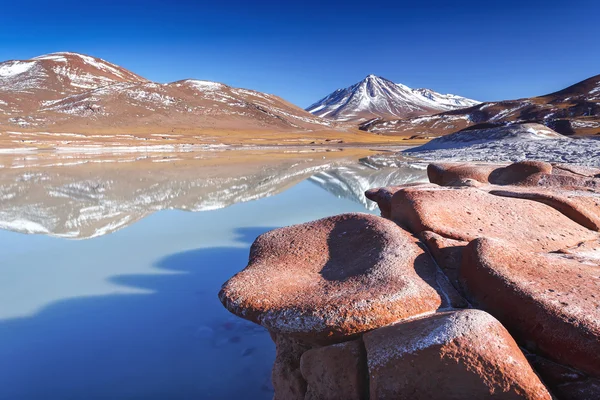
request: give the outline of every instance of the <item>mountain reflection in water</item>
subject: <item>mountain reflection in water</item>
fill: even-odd
[[[301,223],[339,213],[364,211],[367,204],[362,192],[369,187],[424,178],[422,166],[395,165],[395,157],[380,157],[365,149],[346,149],[339,151],[295,149],[272,151],[260,150],[105,155],[84,155],[49,153],[0,156],[0,226],[9,230],[40,235],[24,235],[0,229],[0,399],[240,399],[265,400],[274,398],[270,375],[276,351],[267,331],[257,325],[231,315],[216,297],[222,283],[246,266],[249,249],[256,236],[277,227]],[[82,239],[96,237],[92,240],[65,240],[48,236]]]
[[[85,239],[105,235],[127,226],[157,211],[168,209],[177,209],[195,212],[216,209],[277,194],[307,179],[336,196],[350,199],[373,211],[376,205],[365,198],[364,191],[369,188],[420,181],[426,178],[424,165],[416,163],[402,163],[397,166],[391,157],[374,156],[375,152],[364,149],[336,149],[240,150],[204,152],[113,155],[36,154],[1,156],[2,173],[0,177],[0,228],[17,232],[78,239]]]

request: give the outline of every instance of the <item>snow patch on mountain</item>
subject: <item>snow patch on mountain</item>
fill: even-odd
[[[58,94],[70,94],[122,82],[147,82],[147,80],[124,69],[101,59],[81,54],[66,53],[54,53],[36,57],[29,60],[13,60],[0,63],[0,91],[31,93],[42,91],[49,93],[54,92]]]
[[[33,67],[34,64],[30,62],[14,61],[0,64],[0,78],[9,78],[26,72]]]
[[[225,86],[224,84],[216,82],[200,80],[186,80],[185,82],[194,88],[200,91],[212,91],[221,90],[226,87]]]

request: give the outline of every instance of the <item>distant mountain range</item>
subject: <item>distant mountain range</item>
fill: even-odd
[[[482,128],[486,128],[514,123],[534,122],[542,124],[564,135],[595,135],[600,134],[600,74],[559,91],[543,96],[496,102],[485,102],[471,107],[443,112],[433,115],[404,118],[378,118],[362,123],[361,129],[384,135],[400,135],[410,137],[414,136],[425,138],[449,134],[462,129],[475,126]]]
[[[150,127],[167,131],[174,127],[184,127],[198,129],[218,129],[271,130],[286,131],[331,129],[337,127],[334,122],[317,117],[276,96],[251,90],[235,88],[220,83],[197,80],[185,80],[164,84],[152,82],[123,68],[101,59],[81,54],[63,52],[36,57],[29,60],[0,62],[0,129],[26,129],[30,130],[78,132],[82,130],[107,129],[123,130]]]
[[[469,107],[481,102],[452,94],[441,94],[429,89],[414,89],[374,75],[368,75],[364,80],[344,89],[339,89],[305,109],[313,114],[321,117],[339,121],[350,121],[361,122],[375,118],[392,119],[410,117]]]
[[[193,136],[194,141],[224,143],[223,131],[228,138],[239,137],[239,132],[249,132],[244,140],[257,144],[255,132],[272,132],[277,143],[287,141],[280,135],[286,133],[307,139],[306,132],[333,132],[352,141],[377,138],[371,134],[421,138],[428,138],[450,133],[476,125],[483,127],[528,122],[541,123],[562,134],[600,134],[600,75],[586,80],[560,91],[539,97],[484,103],[451,94],[441,94],[428,89],[415,89],[372,75],[352,86],[336,91],[304,110],[276,96],[252,90],[231,87],[221,83],[191,79],[163,84],[150,81],[121,67],[101,59],[81,54],[64,52],[45,55],[26,60],[13,60],[0,63],[0,130],[11,134],[2,136],[2,146],[49,145],[40,137],[12,137],[14,131],[30,133],[62,132],[96,134],[141,133],[122,144],[148,143],[150,133],[179,133],[177,141],[184,143],[191,134],[199,131],[203,136]],[[316,140],[333,141],[328,136],[311,134]],[[93,136],[85,140],[106,140],[106,136]],[[220,132],[220,137],[206,136],[205,132]],[[73,142],[60,138],[61,144]],[[365,132],[361,136],[357,128]]]

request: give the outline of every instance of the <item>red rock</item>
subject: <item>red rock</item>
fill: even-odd
[[[421,319],[403,322],[374,330],[363,336],[366,349],[369,369],[370,400],[389,399],[431,400],[474,399],[551,399],[550,395],[531,368],[525,357],[504,327],[495,319],[484,311],[470,309],[458,311],[439,313]]]
[[[511,187],[509,188],[493,189],[489,192],[494,195],[526,199],[540,202],[550,206],[579,224],[589,229],[600,231],[600,192],[576,190],[571,190],[559,188],[527,188]]]
[[[551,174],[553,168],[551,164],[540,161],[521,161],[502,168],[498,168],[489,175],[489,182],[494,184],[503,185],[517,185],[521,184],[526,185],[530,185],[532,176],[539,176],[536,174]]]
[[[574,246],[558,250],[557,253],[563,254],[565,258],[577,261],[577,262],[594,265],[595,264],[600,263],[600,238],[595,240],[587,241],[579,243]]]
[[[249,265],[223,285],[219,297],[227,309],[237,315],[262,325],[272,332],[292,335],[300,339],[317,343],[332,343],[393,322],[440,308],[447,297],[436,281],[438,269],[431,257],[421,248],[418,240],[389,220],[366,214],[345,214],[304,224],[274,230],[259,237],[252,246]]]
[[[430,182],[443,186],[480,186],[479,183],[486,184],[522,186],[529,187],[577,187],[600,188],[600,176],[597,169],[573,166],[559,165],[555,168],[549,163],[538,161],[523,161],[504,166],[485,164],[429,164],[428,169],[428,175]]]
[[[367,384],[367,369],[366,354],[361,340],[355,340],[309,350],[302,355],[300,366],[302,374],[307,383],[307,388],[305,400],[335,400],[339,399],[350,400],[358,400],[367,398],[368,389]]]
[[[307,384],[301,373],[300,366],[301,355],[311,348],[311,346],[300,341],[281,335],[271,335],[276,345],[276,356],[272,371],[272,381],[274,392],[274,400],[304,400],[307,388]]]
[[[426,183],[412,183],[399,186],[393,186],[377,188],[370,189],[365,192],[365,195],[368,199],[377,203],[380,210],[381,216],[389,219],[391,216],[391,201],[394,194],[398,191],[406,188],[413,187],[435,187],[435,185],[431,185]]]
[[[483,238],[474,241],[465,248],[461,270],[461,276],[473,302],[499,319],[508,329],[517,341],[533,352],[596,377],[600,377],[600,266],[597,258],[595,264],[582,262],[569,255],[538,253],[525,250],[525,246],[512,246],[508,243]],[[588,261],[595,260],[589,256]]]
[[[462,254],[464,247],[469,243],[465,241],[461,241],[445,238],[431,231],[424,231],[419,236],[422,241],[426,244],[431,254],[437,263],[441,268],[455,289],[460,290],[459,277],[459,271],[462,259]]]
[[[377,203],[380,210],[381,216],[385,218],[389,218],[391,213],[391,199],[394,193],[399,190],[403,188],[403,186],[392,186],[390,187],[386,187],[370,189],[365,192],[365,195],[368,199]]]
[[[495,165],[485,165],[481,164],[477,165],[473,164],[429,164],[427,170],[428,177],[430,182],[443,186],[477,186],[472,182],[474,181],[478,183],[488,183],[489,175],[498,167]]]
[[[453,188],[424,186],[405,188],[392,195],[391,218],[415,234],[429,230],[449,239],[469,242],[479,237],[487,237],[501,239],[520,246],[524,249],[551,251],[574,245],[582,241],[591,240],[597,237],[596,233],[583,227],[549,206],[533,201],[495,196],[475,188]]]
[[[519,183],[522,186],[558,187],[569,188],[583,188],[600,189],[600,179],[596,178],[590,178],[568,174],[551,174],[539,173],[531,175],[526,181]]]
[[[576,165],[570,164],[559,164],[553,164],[553,172],[556,173],[563,174],[568,173],[573,174],[579,176],[589,177],[594,178],[592,177],[600,178],[600,169],[596,168]]]

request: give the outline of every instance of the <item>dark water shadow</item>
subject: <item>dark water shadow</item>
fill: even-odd
[[[246,265],[250,243],[269,228],[256,227],[237,230],[239,247],[202,248],[169,255],[157,261],[154,266],[163,274],[122,275],[109,278],[114,283],[147,291],[141,294],[120,294],[73,298],[51,304],[30,317],[0,321],[0,400],[135,399],[271,399],[270,372],[274,356],[274,347],[265,329],[228,314],[216,297],[221,284]]]

